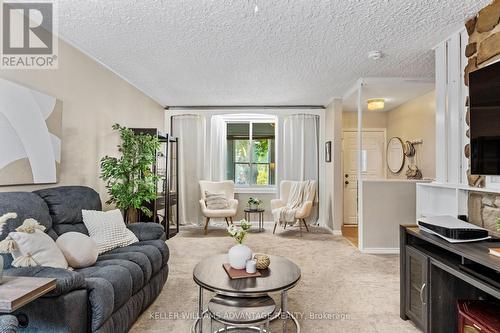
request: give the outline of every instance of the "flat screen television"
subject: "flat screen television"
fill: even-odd
[[[471,153],[471,173],[478,175],[500,175],[500,62],[496,63],[470,73],[469,78],[470,127]]]

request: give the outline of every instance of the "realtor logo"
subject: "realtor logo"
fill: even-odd
[[[5,69],[57,69],[57,52],[58,40],[55,34],[56,22],[55,7],[54,2],[50,1],[27,2],[10,0],[12,1],[3,1],[2,5],[1,44],[2,47],[0,68]]]

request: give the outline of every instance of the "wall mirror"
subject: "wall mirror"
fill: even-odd
[[[404,144],[400,137],[393,137],[388,141],[387,152],[387,164],[388,168],[391,172],[395,174],[400,172],[404,165],[405,159]]]

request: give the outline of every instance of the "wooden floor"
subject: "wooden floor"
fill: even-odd
[[[347,239],[353,246],[358,247],[358,227],[356,226],[347,226],[343,225],[342,228],[342,233],[343,237]]]

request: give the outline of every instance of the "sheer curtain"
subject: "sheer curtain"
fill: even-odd
[[[179,211],[179,220],[182,225],[193,224],[201,225],[202,218],[198,200],[200,196],[199,181],[204,179],[205,150],[206,134],[204,117],[196,115],[180,115],[172,117],[172,135],[179,138]]]
[[[210,177],[212,181],[221,181],[226,180],[227,174],[226,175],[227,165],[227,127],[225,118],[222,116],[213,116],[211,120],[210,161],[211,159],[210,168]]]
[[[315,115],[301,114],[285,116],[283,126],[283,139],[282,143],[283,161],[283,179],[290,180],[318,180],[319,168],[318,164],[319,154],[319,116]]]
[[[283,128],[282,153],[283,159],[282,164],[283,175],[280,179],[297,181],[310,180],[317,180],[316,201],[318,201],[319,187],[319,116],[306,114],[296,114],[284,117]],[[318,205],[316,204],[309,220],[316,221],[318,216]]]

